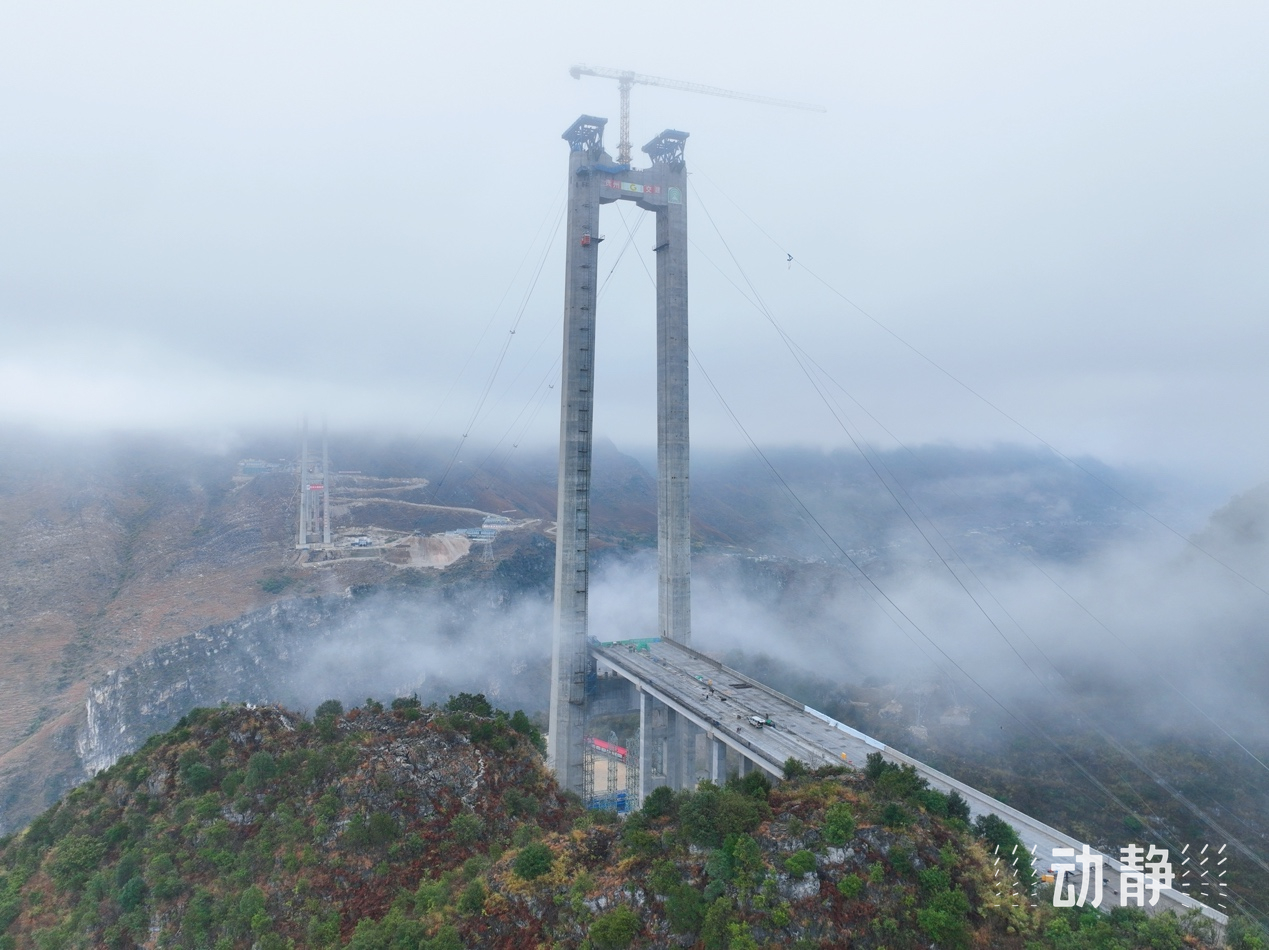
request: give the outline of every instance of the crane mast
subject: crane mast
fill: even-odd
[[[630,90],[634,84],[647,85],[736,99],[774,106],[821,112],[827,111],[824,107],[812,104],[780,99],[723,89],[706,85],[640,74],[631,71],[581,65],[575,65],[570,68],[570,73],[576,80],[586,75],[617,80],[620,97],[620,137],[617,160],[621,164],[629,165],[631,160],[630,128]]]

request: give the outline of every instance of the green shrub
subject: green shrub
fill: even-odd
[[[752,934],[750,925],[744,921],[730,921],[728,925],[728,940],[727,944],[728,950],[760,950],[760,946]]]
[[[221,781],[220,786],[221,791],[227,798],[231,798],[235,797],[245,778],[244,773],[240,770],[230,770]]]
[[[539,809],[539,803],[536,797],[530,794],[520,792],[514,789],[507,789],[503,796],[503,807],[507,814],[512,818],[536,815]]]
[[[787,872],[792,875],[797,876],[807,875],[816,869],[816,860],[814,854],[808,850],[803,849],[796,852],[784,861],[784,865]]]
[[[640,929],[639,918],[629,907],[621,906],[597,917],[589,929],[589,937],[596,950],[623,950],[630,946]]]
[[[338,944],[340,932],[338,913],[329,913],[324,916],[315,915],[310,918],[306,926],[307,946],[314,947],[328,947]]]
[[[317,802],[313,809],[315,814],[321,821],[329,821],[335,818],[341,808],[340,800],[333,790],[327,790]]]
[[[922,793],[928,789],[928,782],[916,771],[915,767],[907,764],[900,766],[887,762],[877,782],[878,789],[887,794],[906,800],[918,800]]]
[[[966,950],[970,945],[970,933],[967,920],[969,901],[961,890],[943,891],[935,896],[928,907],[917,909],[917,921],[919,928],[941,947],[950,950]]]
[[[659,818],[674,815],[676,802],[674,792],[669,786],[662,785],[655,788],[645,797],[642,809],[643,814],[650,818]]]
[[[182,769],[182,777],[191,790],[199,794],[209,791],[215,783],[215,775],[211,768],[200,762],[195,762]]]
[[[77,890],[83,887],[89,877],[97,868],[106,852],[106,845],[101,841],[93,837],[82,835],[73,835],[63,838],[54,851],[48,862],[49,874],[60,888]]]
[[[255,792],[264,789],[267,785],[277,774],[277,766],[272,755],[266,752],[257,752],[249,758],[244,784],[245,788],[249,791]]]
[[[482,721],[476,722],[470,724],[469,734],[473,743],[486,744],[490,744],[494,738],[496,733],[496,729],[493,722]]]
[[[133,848],[123,852],[118,859],[115,870],[116,874],[116,884],[121,886],[138,873],[140,869],[140,858],[139,849]]]
[[[654,894],[669,895],[675,887],[682,882],[682,874],[675,862],[668,860],[662,860],[655,863],[648,878],[648,885]]]
[[[656,857],[663,852],[662,841],[658,836],[652,833],[638,828],[626,827],[622,833],[622,842],[626,849],[635,857]]]
[[[396,945],[394,941],[395,933],[394,921],[390,921],[386,918],[381,921],[375,921],[364,917],[358,922],[349,942],[346,946],[346,950],[387,950]]]
[[[367,824],[367,842],[373,846],[381,846],[396,840],[399,834],[398,824],[391,814],[377,811],[372,813]]]
[[[337,717],[333,715],[321,715],[315,721],[315,726],[318,736],[325,742],[331,743],[336,741],[340,738],[340,734],[338,726]]]
[[[491,859],[485,855],[477,854],[467,859],[463,864],[461,868],[461,874],[463,879],[467,881],[475,880],[487,871],[491,863]]]
[[[197,800],[194,807],[194,815],[201,821],[209,821],[218,817],[221,811],[221,803],[220,796],[214,792],[208,792]]]
[[[1012,826],[994,814],[983,814],[976,819],[973,826],[976,833],[994,847],[993,851],[998,854],[1002,859],[1014,864],[1018,877],[1024,888],[1030,889],[1036,884],[1036,878],[1029,853]]]
[[[444,708],[450,712],[464,712],[487,718],[493,716],[493,707],[483,694],[472,694],[461,692],[456,696],[451,695]]]
[[[545,745],[540,732],[525,713],[521,710],[516,710],[512,715],[509,722],[510,728],[516,732],[528,738],[531,743],[541,751],[545,752]]]
[[[159,854],[150,861],[146,874],[151,893],[157,900],[164,901],[177,897],[183,892],[185,886],[176,869],[175,864],[170,856],[166,854]]]
[[[895,828],[902,827],[910,823],[911,819],[910,815],[902,806],[895,802],[888,802],[882,810],[881,818],[882,822],[886,827]]]
[[[352,847],[379,847],[390,843],[398,837],[400,829],[392,815],[385,812],[374,812],[368,817],[356,814],[352,817],[343,834],[346,842]]]
[[[831,845],[841,847],[852,839],[855,831],[856,824],[854,815],[850,805],[844,802],[838,802],[827,809],[823,833],[826,842]]]
[[[145,882],[140,875],[135,875],[128,880],[120,890],[118,901],[120,907],[125,913],[139,906],[144,900],[146,892]]]
[[[474,879],[464,890],[457,903],[457,908],[460,913],[469,916],[479,914],[483,911],[486,898],[486,890],[482,882]]]
[[[534,842],[525,846],[516,857],[512,866],[513,872],[520,877],[531,881],[549,872],[554,862],[554,854],[548,846],[539,842]]]
[[[102,840],[110,847],[121,844],[127,838],[129,833],[127,825],[122,822],[116,822],[105,831],[102,836]],[[1,842],[0,847],[5,846]]]
[[[950,876],[947,871],[936,868],[929,868],[918,872],[918,878],[921,887],[926,893],[935,894],[949,890],[951,885]]]
[[[729,930],[728,925],[731,921],[733,910],[731,903],[725,896],[719,896],[709,907],[705,915],[701,930],[701,942],[707,950],[728,950],[729,940]]]
[[[465,946],[457,930],[453,925],[447,924],[441,926],[436,935],[420,945],[420,950],[464,950]]]
[[[435,910],[439,910],[447,904],[449,899],[449,888],[445,883],[425,878],[420,881],[414,895],[414,909],[416,914],[423,915]]]
[[[794,757],[791,756],[784,761],[782,770],[785,780],[791,780],[808,774],[808,768],[805,763]]]
[[[679,808],[679,822],[684,833],[692,843],[709,847],[720,847],[728,835],[745,833],[755,830],[762,821],[770,816],[770,809],[765,800],[754,798],[729,788],[720,789],[711,782],[702,782],[697,791],[684,799]]]
[[[485,830],[484,822],[471,812],[461,812],[452,819],[449,825],[450,837],[458,844],[464,846],[470,846],[480,839]]]
[[[864,887],[864,880],[856,874],[850,874],[845,876],[839,881],[837,886],[840,893],[845,897],[849,899],[857,898],[863,891]]]
[[[913,796],[913,800],[919,804],[930,814],[942,818],[948,817],[948,797],[936,789],[926,789]]]
[[[767,802],[771,788],[771,783],[765,772],[760,770],[754,770],[742,777],[732,777],[726,784],[727,789],[738,792],[749,797]]]
[[[519,825],[514,829],[511,838],[511,846],[515,848],[522,848],[534,841],[539,840],[543,834],[542,828],[533,823],[526,822]]]
[[[1240,915],[1235,915],[1230,918],[1226,933],[1226,942],[1230,950],[1269,950],[1269,931],[1252,918]]]
[[[681,884],[672,887],[665,903],[666,914],[671,929],[674,933],[694,935],[699,932],[704,922],[705,914],[705,903],[700,892],[691,886]]]

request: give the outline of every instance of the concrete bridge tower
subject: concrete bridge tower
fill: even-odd
[[[600,205],[627,199],[656,214],[659,621],[659,636],[690,645],[690,571],[686,175],[683,153],[687,133],[667,129],[642,148],[652,164],[641,171],[615,162],[602,148],[605,119],[582,115],[563,135],[570,147],[566,233],[566,273],[561,396],[561,424],[558,490],[549,762],[562,786],[581,795],[583,783],[586,686],[592,663],[588,646],[589,539],[598,261]]]

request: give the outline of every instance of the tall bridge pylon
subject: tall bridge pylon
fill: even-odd
[[[322,454],[319,480],[316,462],[309,456],[308,421],[305,415],[302,425],[301,452],[299,467],[299,510],[296,545],[297,550],[305,550],[317,545],[329,548],[331,543],[329,452],[326,423],[322,429]]]
[[[552,673],[548,760],[561,787],[583,796],[596,776],[586,773],[586,707],[595,654],[627,684],[639,712],[637,773],[632,776],[635,808],[657,784],[678,788],[695,786],[700,758],[697,740],[703,738],[710,779],[723,781],[733,761],[740,776],[757,767],[776,777],[790,758],[814,765],[841,762],[855,766],[874,750],[890,761],[911,766],[936,789],[957,792],[968,801],[972,813],[1004,815],[1032,850],[1089,847],[946,775],[690,649],[690,585],[686,170],[682,154],[687,134],[667,129],[642,148],[652,165],[640,171],[613,161],[601,146],[606,119],[583,115],[562,135],[570,145]],[[589,540],[600,206],[625,199],[656,215],[659,619],[658,639],[591,643],[588,630]],[[1227,916],[1170,887],[1161,897],[1160,907],[1184,912],[1198,909],[1223,934]],[[1107,866],[1120,871],[1120,863],[1108,857]]]
[[[689,423],[688,406],[688,316],[685,133],[667,129],[643,147],[651,166],[642,170],[614,161],[602,147],[606,119],[582,115],[562,136],[570,145],[561,402],[549,762],[561,786],[580,794],[583,789],[586,686],[592,663],[588,643],[589,544],[597,290],[600,206],[627,199],[656,217],[659,618],[659,636],[688,646],[690,639]]]

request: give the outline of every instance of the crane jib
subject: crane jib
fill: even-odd
[[[768,105],[822,112],[827,111],[824,107],[811,104],[778,99],[698,84],[635,73],[631,71],[581,65],[573,65],[568,72],[577,80],[585,75],[618,80],[620,104],[620,137],[617,156],[618,162],[629,165],[631,158],[630,125],[630,93],[633,85],[638,84],[675,89],[683,91],[743,100]]]

